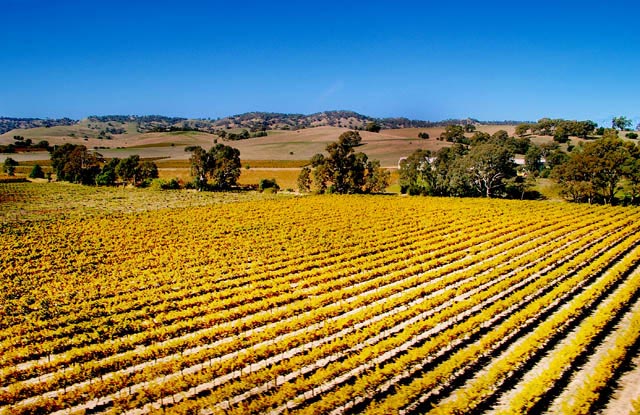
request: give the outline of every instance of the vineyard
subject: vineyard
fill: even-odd
[[[309,196],[192,204],[187,208],[160,205],[154,209],[104,212],[92,207],[91,214],[10,222],[0,236],[0,413],[25,414],[126,413],[272,414],[545,413],[589,414],[640,412],[636,382],[624,380],[639,373],[630,363],[640,355],[640,217],[639,209],[499,200],[345,196]],[[7,184],[2,190],[13,198],[1,204],[29,202],[28,185]]]

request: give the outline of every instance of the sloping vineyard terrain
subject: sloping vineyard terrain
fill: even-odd
[[[140,414],[155,413],[376,414],[407,413],[593,413],[606,407],[639,348],[640,324],[640,210],[538,202],[460,199],[341,196],[311,196],[237,201],[200,206],[98,214],[6,225],[0,239],[0,413],[33,414],[113,413]],[[628,412],[635,404],[622,402]]]

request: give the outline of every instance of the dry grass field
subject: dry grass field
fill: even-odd
[[[145,159],[152,159],[158,164],[160,177],[166,179],[177,178],[185,182],[191,180],[188,160],[190,153],[184,151],[186,146],[197,145],[208,148],[214,144],[214,140],[240,149],[243,167],[240,184],[257,185],[261,178],[275,178],[282,189],[297,189],[296,181],[299,170],[315,153],[322,153],[328,144],[336,141],[338,136],[349,129],[325,126],[291,131],[281,130],[269,131],[269,136],[236,141],[225,141],[212,134],[197,132],[151,133],[139,134],[129,125],[127,134],[115,135],[111,140],[97,139],[96,130],[87,129],[86,122],[78,126],[66,127],[38,128],[19,131],[25,137],[37,141],[45,139],[52,144],[72,143],[85,145],[90,148],[108,146],[112,148],[95,150],[106,158],[125,158],[135,153]],[[417,149],[436,151],[452,144],[435,139],[444,131],[443,127],[428,128],[411,128],[383,130],[379,133],[361,131],[362,145],[356,150],[364,152],[372,159],[380,160],[382,166],[392,170],[392,179],[389,191],[399,191],[397,169],[399,160]],[[0,163],[9,155],[23,164],[17,168],[18,175],[26,175],[33,164],[47,165],[48,153],[41,151],[8,155],[0,155]],[[513,135],[516,126],[482,125],[476,129],[492,134],[502,129]],[[556,188],[549,183],[543,183],[540,187],[542,193],[552,200],[560,199]],[[0,143],[11,143],[16,132],[10,132],[0,136]],[[529,136],[533,142],[539,144],[550,141],[550,137]],[[430,139],[417,138],[420,132],[428,132]],[[82,139],[80,134],[92,132],[88,139]],[[571,138],[574,144],[582,140]]]
[[[160,133],[133,133],[114,135],[111,140],[99,139],[92,136],[82,139],[83,129],[77,126],[67,127],[38,128],[18,131],[21,135],[34,141],[47,140],[52,145],[66,143],[82,144],[90,148],[100,147],[99,152],[107,158],[119,157],[123,158],[135,153],[144,158],[159,158],[164,157],[176,160],[186,160],[190,155],[183,150],[187,146],[197,145],[207,148],[213,145],[217,136],[211,134],[196,132]],[[261,160],[309,160],[314,154],[323,152],[327,144],[336,141],[338,136],[349,129],[334,127],[318,127],[292,131],[269,131],[269,136],[237,141],[218,141],[240,149],[242,161]],[[367,154],[370,158],[379,160],[384,167],[396,167],[399,159],[418,149],[427,149],[435,151],[450,144],[435,140],[444,128],[427,128],[423,129],[408,129],[384,130],[379,133],[360,132],[364,143],[359,149]],[[17,161],[42,159],[46,153],[39,152],[14,155]],[[492,133],[501,128],[513,133],[514,126],[480,126],[479,130]],[[0,144],[12,143],[16,131],[0,134]],[[419,132],[428,132],[431,138],[426,140],[418,138]],[[70,137],[71,132],[76,137]]]

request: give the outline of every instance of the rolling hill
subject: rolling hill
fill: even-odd
[[[210,118],[194,119],[156,115],[137,116],[133,115],[93,115],[81,120],[73,120],[69,118],[55,119],[21,118],[0,117],[0,134],[24,135],[22,130],[38,128],[69,127],[71,129],[62,129],[57,132],[74,133],[79,136],[103,136],[122,134],[153,132],[196,131],[212,133],[224,129],[247,129],[252,131],[285,130],[301,129],[322,126],[340,127],[354,129],[364,129],[367,123],[375,122],[385,129],[442,127],[451,124],[476,124],[511,125],[520,123],[520,121],[480,121],[472,118],[435,121],[412,120],[405,117],[377,118],[350,111],[342,110],[338,111],[325,111],[306,115],[265,112],[250,112],[214,119]]]

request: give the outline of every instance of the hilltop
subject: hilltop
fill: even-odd
[[[70,126],[75,124],[79,121],[68,118],[54,119],[26,118],[4,117],[0,117],[0,135],[15,129],[25,129],[43,127],[47,128],[55,126]]]
[[[119,134],[157,132],[196,131],[212,133],[224,129],[247,129],[251,131],[286,130],[293,130],[323,126],[357,129],[364,129],[368,123],[375,122],[384,129],[419,128],[439,127],[454,124],[462,125],[471,124],[500,125],[514,125],[522,121],[481,121],[472,118],[435,121],[413,120],[404,117],[378,118],[360,114],[353,111],[339,110],[337,111],[325,111],[306,115],[268,112],[249,112],[215,119],[211,118],[192,119],[181,117],[173,117],[158,115],[93,115],[81,120],[74,120],[69,118],[51,119],[0,117],[0,135],[16,130],[59,127],[76,127],[85,131],[66,131],[86,138]]]

